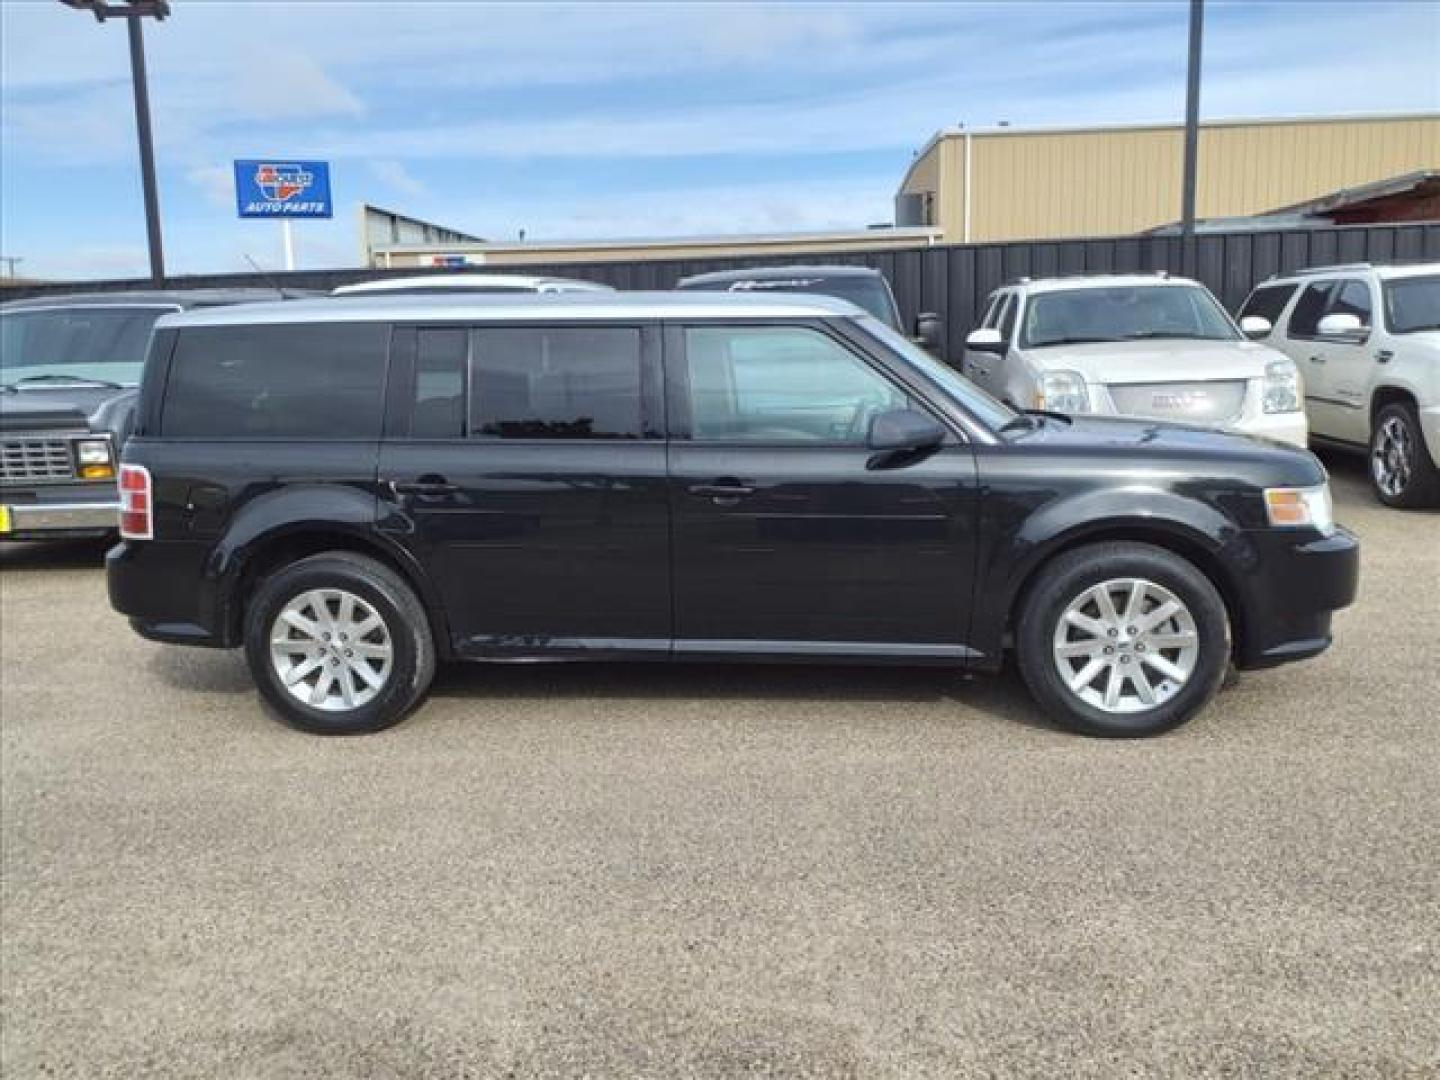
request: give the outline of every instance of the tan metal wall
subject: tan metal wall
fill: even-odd
[[[1173,222],[1179,217],[1184,128],[1177,126],[1044,132],[1005,131],[972,133],[971,242],[1135,233]],[[1200,217],[1240,216],[1278,208],[1348,187],[1440,165],[1440,115],[1419,117],[1319,120],[1201,125],[1197,210]],[[946,133],[913,165],[901,189],[905,193],[935,189],[936,222],[948,242],[964,241],[964,136]]]

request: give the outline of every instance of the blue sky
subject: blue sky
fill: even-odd
[[[280,265],[279,226],[235,220],[230,161],[237,157],[313,157],[333,160],[337,218],[296,224],[302,266],[351,266],[358,258],[357,203],[374,202],[491,238],[567,239],[846,228],[890,219],[892,195],[912,154],[936,129],[957,123],[1029,125],[1174,120],[1182,116],[1187,6],[1173,2],[1082,3],[490,5],[478,3],[174,0],[172,18],[146,27],[168,268],[179,273]],[[146,263],[124,28],[45,0],[0,0],[0,253],[24,257],[19,273],[49,278],[143,274]],[[1222,4],[1208,4],[1203,115],[1210,118],[1440,109],[1440,2]]]

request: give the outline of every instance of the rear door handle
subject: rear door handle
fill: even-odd
[[[1323,356],[1313,355],[1309,359],[1310,363],[1323,365],[1326,361]]]
[[[712,484],[701,484],[693,485],[688,488],[689,493],[698,497],[710,498],[718,503],[734,501],[754,493],[755,488],[737,481],[720,480]]]

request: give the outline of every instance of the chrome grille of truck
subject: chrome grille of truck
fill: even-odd
[[[1235,380],[1167,383],[1111,384],[1107,389],[1119,413],[1150,418],[1199,423],[1221,423],[1236,419],[1242,411],[1246,390],[1246,380]]]
[[[62,438],[6,437],[0,439],[0,483],[15,483],[39,481],[60,481],[74,479],[74,468],[69,441]]]

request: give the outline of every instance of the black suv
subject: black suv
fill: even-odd
[[[1146,735],[1179,725],[1213,696],[1230,662],[1251,669],[1316,655],[1329,645],[1331,613],[1356,595],[1357,541],[1332,523],[1326,472],[1309,452],[1180,425],[1012,412],[887,326],[843,302],[815,296],[622,294],[302,301],[185,313],[158,322],[121,476],[123,542],[108,554],[110,599],[142,635],[162,642],[244,648],[263,697],[302,729],[335,733],[377,730],[398,720],[424,696],[438,660],[629,659],[922,663],[994,671],[1011,648],[1034,695],[1058,721],[1088,734]]]
[[[112,535],[117,526],[116,459],[129,430],[150,330],[157,317],[189,308],[275,298],[273,290],[190,290],[66,294],[0,304],[0,541]]]

